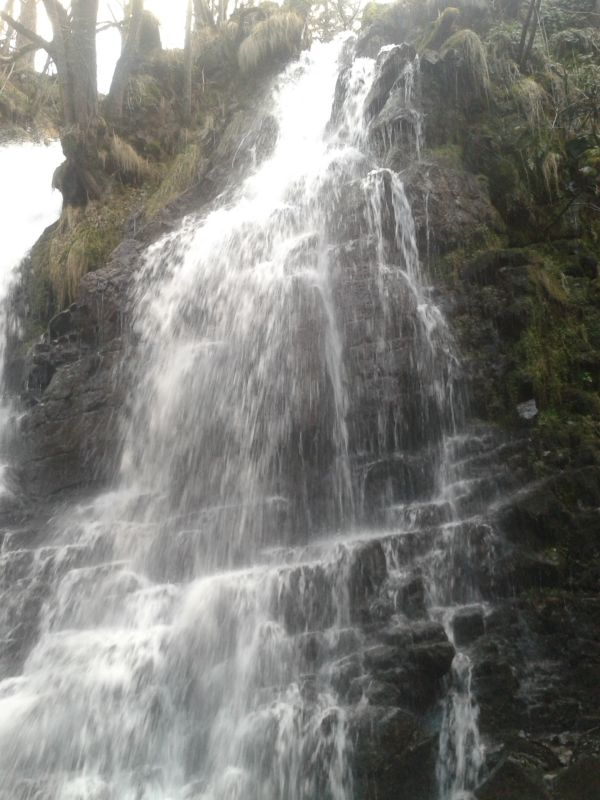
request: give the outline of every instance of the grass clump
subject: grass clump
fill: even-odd
[[[104,265],[108,260],[110,254],[123,238],[123,229],[125,222],[134,209],[139,199],[139,191],[130,189],[119,192],[115,191],[110,201],[99,204],[91,203],[84,209],[71,209],[63,214],[46,248],[46,260],[40,265],[43,275],[33,276],[41,286],[49,285],[55,311],[75,301],[81,278],[86,274]]]
[[[126,183],[134,183],[139,181],[148,176],[151,171],[147,160],[141,157],[131,145],[123,139],[114,133],[110,138],[108,152],[104,153],[104,166],[111,169]]]
[[[295,12],[281,11],[258,23],[240,45],[237,56],[239,68],[244,73],[256,72],[265,66],[273,59],[279,59],[292,57],[300,50],[303,31],[305,22]]]
[[[458,20],[460,16],[460,10],[455,7],[447,7],[432,25],[428,34],[426,34],[421,43],[420,49],[423,50],[427,49],[438,50],[445,41],[455,32]]]
[[[544,110],[548,99],[545,90],[533,78],[525,77],[515,82],[512,89],[513,95],[521,111],[527,119],[528,124],[532,131],[539,132],[542,126],[545,122],[545,115]]]
[[[486,96],[490,85],[490,78],[485,48],[479,36],[473,30],[463,29],[452,35],[445,43],[441,52],[442,56],[446,56],[451,50],[455,51],[458,57],[459,81],[461,85],[461,89],[476,98]]]

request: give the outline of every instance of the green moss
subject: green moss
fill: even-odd
[[[433,22],[419,44],[419,50],[423,51],[427,49],[438,50],[456,30],[459,24],[460,10],[455,7],[447,7],[441,14],[438,19]]]
[[[388,9],[390,5],[383,3],[369,2],[364,7],[361,19],[361,25],[363,29],[368,27],[373,24],[384,20]]]
[[[586,369],[587,358],[592,365],[597,361],[593,349],[600,331],[600,313],[591,302],[589,291],[583,293],[574,291],[574,281],[565,275],[565,257],[550,246],[542,246],[531,253],[538,263],[529,267],[529,277],[534,290],[530,299],[530,322],[515,346],[513,353],[515,367],[510,382],[513,403],[523,399],[519,394],[520,387],[529,384],[542,410],[551,415],[570,413],[600,418],[600,405],[594,396],[598,377],[592,368]]]
[[[32,342],[46,327],[48,320],[62,308],[75,300],[81,276],[106,264],[111,252],[123,238],[124,225],[143,195],[142,190],[129,188],[117,189],[101,205],[91,204],[84,210],[64,215],[60,221],[47,229],[34,246],[21,268],[21,281],[17,292],[24,309],[23,322],[23,342]]]
[[[426,148],[424,152],[424,159],[432,161],[449,168],[459,170],[464,169],[463,162],[463,151],[462,146],[454,144],[445,145],[433,148]]]
[[[469,238],[462,246],[453,250],[438,260],[433,262],[431,266],[432,273],[443,280],[456,284],[460,278],[460,273],[467,263],[484,254],[503,248],[506,243],[503,236],[484,225],[480,225],[473,229]]]
[[[171,201],[188,189],[195,183],[198,177],[198,171],[202,156],[202,149],[199,144],[195,143],[189,146],[173,160],[159,186],[149,199],[145,210],[147,219],[151,219]]]
[[[98,269],[106,263],[110,254],[122,239],[125,222],[133,211],[141,196],[140,192],[133,189],[114,189],[110,197],[104,198],[102,204],[89,204],[85,210],[74,211],[68,217],[64,215],[49,245],[46,268],[48,277],[52,285],[58,308],[64,307],[75,299],[81,278],[88,272]]]

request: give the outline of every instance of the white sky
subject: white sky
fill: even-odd
[[[184,38],[185,14],[188,0],[145,0],[145,8],[155,14],[160,21],[160,28],[163,47],[167,48],[182,47]],[[120,34],[114,29],[110,29],[98,35],[98,87],[100,92],[106,93],[109,87],[114,67],[120,51]],[[113,15],[118,19],[122,17],[122,9],[119,0],[100,0],[99,22],[109,21],[113,19]],[[52,36],[50,25],[40,4],[38,28],[41,35],[47,38]],[[43,52],[37,55],[36,66],[42,70],[47,58]]]

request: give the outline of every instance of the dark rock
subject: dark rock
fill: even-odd
[[[424,581],[421,575],[416,575],[403,582],[398,586],[393,587],[395,598],[395,607],[410,618],[417,617],[425,613],[425,607],[426,591]]]
[[[521,764],[516,758],[509,757],[500,764],[477,790],[474,795],[479,800],[550,800],[550,796],[543,784],[542,777]]]
[[[498,213],[491,203],[487,189],[472,174],[437,164],[411,166],[403,175],[406,191],[412,207],[419,242],[424,252],[428,243],[435,248],[435,252],[442,255],[469,242],[476,242],[483,230],[502,232],[504,225]],[[486,266],[484,272],[495,268]]]
[[[431,800],[435,792],[436,737],[428,737],[420,727],[416,716],[397,708],[386,708],[367,706],[355,711],[350,721],[350,732],[354,746],[353,764],[356,796],[366,800],[395,800],[399,797],[409,797],[413,800]]]
[[[366,649],[363,654],[364,662],[366,668],[375,671],[392,669],[396,667],[404,661],[407,656],[400,649],[389,645],[379,645]]]
[[[370,601],[376,596],[387,575],[387,569],[386,558],[380,541],[374,541],[361,545],[352,553],[349,574],[350,602],[351,613],[354,618],[368,618]]]
[[[438,681],[449,672],[455,653],[454,648],[450,642],[435,642],[412,645],[408,650],[408,655],[409,659],[420,673],[433,681]]]
[[[461,270],[460,276],[463,281],[485,285],[496,283],[500,280],[503,274],[500,270],[504,267],[523,267],[529,263],[529,257],[524,250],[514,249],[510,250],[487,250],[474,256]]]
[[[469,644],[479,637],[483,635],[485,627],[482,609],[476,608],[474,609],[464,609],[458,612],[454,617],[452,621],[454,640],[458,647]]]
[[[398,45],[383,53],[378,61],[377,68],[378,74],[365,100],[364,108],[367,118],[372,118],[382,110],[388,99],[392,88],[400,76],[402,71],[406,64],[415,58],[415,49],[409,44]]]
[[[444,628],[440,623],[429,621],[413,623],[411,625],[395,624],[383,629],[380,634],[381,639],[386,643],[399,648],[406,648],[410,645],[414,644],[433,643],[440,642],[444,643],[448,641]]]
[[[106,479],[119,457],[120,439],[116,410],[122,402],[122,388],[114,367],[120,352],[116,348],[82,356],[76,361],[59,366],[37,404],[22,418],[20,447],[18,453],[17,472],[22,489],[34,496],[47,496],[65,489],[89,485]]]
[[[361,657],[357,654],[351,654],[333,663],[329,668],[329,673],[332,686],[343,696],[347,695],[353,681],[361,676],[363,672]]]
[[[600,756],[584,756],[568,766],[558,777],[553,785],[553,794],[556,800],[590,800],[600,800]]]

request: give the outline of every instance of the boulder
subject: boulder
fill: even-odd
[[[466,608],[457,612],[452,621],[454,640],[458,647],[469,644],[484,634],[485,627],[484,622],[484,617],[481,608]]]
[[[526,766],[514,757],[509,756],[498,766],[477,790],[475,794],[476,800],[550,800],[550,796],[543,784],[542,776]]]
[[[395,800],[399,797],[409,797],[413,800],[429,800],[435,795],[435,763],[437,751],[437,738],[427,736],[414,715],[399,708],[365,706],[354,711],[350,721],[350,732],[354,748],[353,764],[356,796],[364,800]]]
[[[600,800],[600,755],[593,756],[587,754],[571,763],[557,778],[553,785],[553,791],[555,800]]]
[[[400,76],[405,66],[414,59],[416,52],[412,45],[402,44],[387,49],[380,54],[377,65],[377,76],[365,100],[364,106],[366,118],[370,119],[377,115],[384,107],[389,97],[390,92]]]

